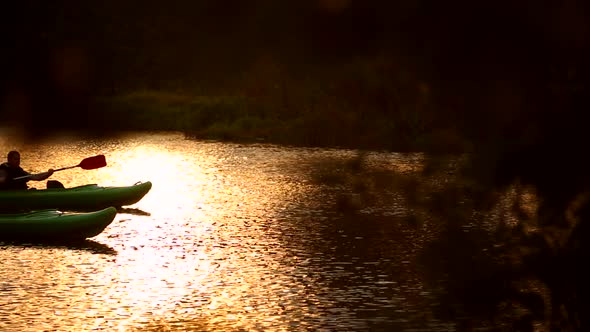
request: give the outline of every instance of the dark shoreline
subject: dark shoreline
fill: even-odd
[[[95,100],[91,107],[94,114],[101,114],[95,123],[99,127],[114,131],[178,131],[184,133],[187,138],[204,139],[242,143],[265,143],[305,147],[340,148],[401,152],[440,152],[447,153],[464,152],[467,146],[456,134],[443,129],[429,128],[409,129],[402,119],[396,119],[394,115],[380,113],[374,110],[352,111],[344,106],[340,109],[330,109],[325,112],[310,111],[305,109],[294,111],[281,110],[258,99],[235,96],[218,97],[204,96],[188,96],[159,92],[142,92],[125,95],[99,98]]]

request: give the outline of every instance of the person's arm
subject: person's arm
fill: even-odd
[[[31,175],[29,179],[32,180],[38,181],[42,181],[50,177],[54,172],[54,170],[53,169],[49,169],[47,172],[35,174]]]

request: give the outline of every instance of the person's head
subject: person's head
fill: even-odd
[[[20,153],[17,151],[13,151],[15,150],[11,151],[10,151],[7,156],[7,161],[10,166],[15,167],[19,167],[20,165]]]

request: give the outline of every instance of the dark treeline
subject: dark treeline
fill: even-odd
[[[583,268],[589,255],[588,205],[589,163],[585,155],[587,136],[588,86],[590,82],[588,1],[575,0],[555,1],[399,1],[385,0],[219,1],[104,1],[96,2],[64,1],[19,1],[1,11],[3,50],[1,57],[2,115],[7,123],[18,125],[36,134],[71,128],[104,133],[116,124],[156,129],[145,123],[157,123],[171,130],[178,124],[193,124],[179,129],[200,131],[203,122],[227,135],[232,126],[254,130],[257,136],[268,129],[268,137],[287,143],[337,145],[440,152],[471,150],[447,188],[429,193],[407,190],[417,203],[428,205],[447,230],[425,256],[435,275],[450,275],[441,295],[441,317],[466,323],[474,317],[493,323],[509,321],[517,330],[530,331],[534,321],[549,321],[553,330],[588,330],[589,304],[588,274]],[[534,191],[539,204],[532,216],[526,216],[518,199],[509,209],[520,217],[491,232],[484,227],[502,195],[516,191],[518,197],[524,189]],[[522,283],[541,283],[550,299],[523,291]],[[473,232],[463,232],[465,224],[472,224]],[[427,170],[445,170],[434,165]]]
[[[173,1],[165,4],[148,1],[104,1],[96,3],[69,1],[25,1],[12,4],[2,14],[5,52],[2,56],[4,109],[21,115],[12,121],[20,124],[28,123],[37,129],[68,127],[108,127],[110,123],[97,121],[90,103],[98,96],[119,96],[138,91],[155,91],[191,96],[244,96],[254,100],[254,107],[246,107],[251,113],[284,118],[285,122],[301,121],[307,123],[293,129],[294,136],[308,126],[338,136],[330,122],[347,123],[348,132],[357,133],[358,141],[388,141],[373,145],[394,149],[434,148],[429,144],[414,144],[421,141],[444,142],[447,147],[465,144],[454,137],[457,132],[487,137],[495,131],[492,124],[501,121],[512,123],[547,106],[547,89],[561,88],[582,71],[581,63],[586,57],[585,43],[588,28],[584,18],[586,3],[571,1],[544,4],[504,1],[489,3],[421,1],[416,2],[373,0],[317,0],[277,2],[261,0],[251,4],[240,1]],[[352,146],[355,140],[342,137],[334,141],[318,138],[308,143],[343,143]],[[140,121],[127,121],[130,127],[141,126]],[[20,107],[26,111],[13,112]]]

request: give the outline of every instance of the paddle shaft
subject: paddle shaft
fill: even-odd
[[[35,175],[44,174],[42,173],[38,173],[36,174],[31,174],[24,176],[14,178],[14,180],[20,180],[24,179],[29,178]],[[64,170],[78,167],[80,165],[75,165],[77,166],[62,167],[64,168],[55,169],[54,172],[60,171]]]
[[[54,172],[65,170],[75,168],[80,166],[78,165],[74,166],[64,167],[63,168],[55,169]]]

